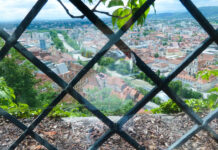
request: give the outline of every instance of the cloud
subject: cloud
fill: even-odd
[[[177,12],[186,11],[186,9],[183,5],[179,0],[157,0],[155,3],[156,8],[157,12],[157,13],[170,12]],[[212,6],[218,6],[218,0],[206,0],[208,1],[202,0],[192,0],[192,1],[197,7]]]
[[[21,20],[23,19],[37,1],[38,0],[0,0],[0,22],[4,21]],[[70,19],[70,18],[66,13],[65,11],[56,0],[48,0],[47,4],[44,6],[36,18],[37,19]],[[157,13],[167,12],[184,11],[186,10],[179,0],[156,0],[155,5],[155,7],[157,11]],[[208,1],[202,0],[193,0],[197,7],[208,6],[218,6],[217,0],[206,0]],[[81,15],[81,13],[68,1],[70,0],[62,0],[63,2],[67,7],[73,15]],[[111,13],[115,9],[109,9],[105,7],[105,6],[101,4],[98,8],[98,10],[107,11]],[[91,8],[95,5],[90,5],[89,3],[85,3]],[[151,14],[153,11],[153,9],[151,9]],[[103,17],[103,14],[99,16]]]

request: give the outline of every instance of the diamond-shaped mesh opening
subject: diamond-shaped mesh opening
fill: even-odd
[[[92,69],[77,83],[75,87],[76,91],[86,98],[88,101],[96,107],[107,116],[122,115],[128,111],[134,104],[134,102],[137,98],[139,94],[136,89],[129,86],[125,80],[116,76],[111,75],[111,71],[108,68],[104,67],[106,68],[106,72],[100,70],[102,66],[98,65],[95,69],[97,70]],[[129,93],[132,91],[132,94]]]
[[[136,141],[148,149],[165,149],[167,148],[178,139],[187,132],[191,128],[194,123],[192,122],[188,116],[183,113],[179,114],[167,114],[169,115],[163,114],[151,114],[148,112],[139,112],[141,113],[136,115],[132,118],[123,126],[123,130],[127,132],[127,134],[131,135]]]
[[[214,139],[218,136],[212,131],[210,129],[207,124],[203,124],[201,119],[178,97],[166,85],[178,74],[192,61],[209,45],[212,43],[212,39],[217,40],[216,32],[208,23],[201,20],[204,16],[195,16],[200,14],[196,11],[191,2],[192,1],[181,1],[189,10],[195,17],[201,25],[208,33],[211,37],[204,42],[204,44],[195,51],[172,73],[164,81],[160,80],[156,74],[145,64],[141,60],[138,56],[132,53],[135,57],[136,65],[152,79],[154,83],[158,85],[154,88],[140,101],[120,120],[119,119],[118,124],[114,124],[111,120],[104,116],[100,111],[95,108],[85,99],[73,89],[70,87],[75,85],[89,70],[93,66],[95,62],[97,62],[96,58],[102,57],[105,51],[110,48],[131,25],[132,24],[128,24],[120,30],[118,32],[114,37],[114,39],[111,39],[101,51],[103,53],[99,53],[82,69],[72,81],[68,87],[67,83],[59,77],[53,72],[52,72],[43,64],[24,49],[20,44],[16,44],[15,47],[17,49],[21,52],[33,63],[37,66],[56,82],[60,86],[64,89],[55,99],[52,104],[54,107],[68,92],[74,97],[89,110],[111,128],[110,131],[108,131],[103,135],[104,137],[94,143],[94,150],[102,144],[115,133],[119,134],[122,137],[138,150],[141,146],[136,141],[127,134],[119,129],[128,121],[128,120],[152,98],[161,90],[162,90],[168,94],[170,98],[172,98],[196,123],[200,125],[196,130],[202,127],[209,131]],[[39,11],[46,1],[38,1],[31,11],[27,18],[23,21],[14,34],[15,38],[7,39],[7,36],[4,31],[1,30],[1,36],[2,36],[9,41],[3,50],[1,50],[0,56],[1,60],[7,53],[10,48],[17,39],[23,32]],[[44,117],[43,115],[47,115],[50,108],[47,108],[45,112],[41,115],[35,121],[19,138],[19,139],[11,146],[15,148],[19,143],[23,141],[28,134],[28,130],[32,130]],[[90,13],[88,9],[83,6],[82,2],[70,1],[75,5],[94,23],[98,18],[92,14],[93,15],[87,15],[88,11]],[[17,123],[17,119],[12,119],[11,116],[1,112],[6,118],[11,118],[16,125],[20,125],[23,130],[27,129],[21,124]],[[202,120],[206,121],[213,117],[217,114],[217,110],[213,111],[207,117]],[[40,136],[34,133],[30,132],[39,141],[44,145],[47,141],[38,138]],[[171,146],[171,149],[177,146],[181,143],[186,141],[184,135],[181,140],[175,145]],[[154,1],[151,0],[145,3],[143,7],[145,8],[152,4]],[[125,45],[128,50],[130,48],[120,41],[121,45],[115,44],[120,48]],[[53,150],[52,146],[47,143],[46,147]],[[139,16],[140,8],[137,14],[134,15],[133,19]],[[100,20],[97,21],[107,28]],[[194,132],[188,133],[192,136]],[[103,28],[100,29],[106,34]],[[111,34],[113,32],[107,31]],[[194,11],[190,11],[191,8]],[[125,54],[129,55],[128,53]]]
[[[81,44],[80,54],[84,57],[87,58],[93,58],[94,55],[107,43],[108,39],[106,36],[93,25],[91,25],[87,24],[89,25],[84,25],[79,28],[80,29],[81,29],[80,33],[78,37],[78,40]],[[97,42],[100,41],[102,42]]]
[[[55,142],[56,140],[59,146],[59,149],[63,149],[65,147],[70,149],[71,148],[79,149],[83,148],[86,149],[92,145],[107,129],[108,131],[108,127],[101,121],[98,118],[94,117],[72,117],[68,118],[62,118],[64,119],[58,121],[55,131],[57,132],[58,138],[58,139],[55,139]],[[116,122],[120,117],[111,116],[110,119]],[[53,122],[55,121],[51,120],[51,124],[55,123]],[[62,143],[57,141],[60,139],[62,142]],[[46,126],[45,122],[44,125]]]

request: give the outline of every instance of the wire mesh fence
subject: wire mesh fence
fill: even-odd
[[[198,48],[191,53],[189,55],[175,70],[164,79],[160,79],[151,68],[140,59],[120,38],[155,1],[156,0],[147,0],[125,24],[115,33],[80,0],[70,0],[71,3],[79,10],[103,33],[107,36],[109,40],[93,58],[79,72],[71,81],[69,84],[63,80],[29,51],[24,46],[18,42],[19,38],[47,2],[47,0],[38,0],[31,10],[19,25],[11,36],[7,32],[0,28],[0,37],[4,39],[5,43],[0,52],[0,61],[4,58],[12,47],[13,47],[27,59],[50,78],[63,89],[59,94],[41,114],[33,121],[31,125],[27,126],[5,111],[0,107],[0,114],[6,118],[16,126],[24,131],[20,137],[9,147],[9,150],[15,149],[24,139],[25,137],[29,135],[49,150],[58,149],[33,131],[36,127],[62,99],[66,94],[70,94],[74,98],[109,127],[110,129],[105,132],[89,149],[96,149],[98,148],[113,135],[116,133],[136,149],[146,149],[134,139],[122,130],[122,126],[130,119],[155,96],[158,92],[163,91],[197,124],[177,141],[171,145],[168,149],[173,149],[180,146],[201,130],[207,131],[209,136],[218,142],[218,135],[210,128],[209,123],[218,116],[218,108],[202,119],[179,97],[168,87],[168,84],[210,45],[214,42],[218,45],[218,33],[190,0],[180,0],[180,1],[208,34],[209,38],[205,39]],[[116,123],[111,120],[100,111],[85,98],[81,95],[73,88],[81,79],[96,63],[113,45],[115,45],[126,54],[130,54],[135,60],[135,64],[157,85],[146,95]]]

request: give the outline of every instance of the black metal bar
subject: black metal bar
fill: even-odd
[[[27,51],[25,47],[24,47],[18,42],[17,42],[14,47],[25,57],[30,61],[36,66],[40,69],[47,75],[55,82],[60,86],[63,88],[65,88],[67,87],[67,83],[58,76],[44,64],[33,55],[32,54],[31,52]],[[114,123],[104,115],[95,107],[84,98],[72,88],[69,89],[69,94],[74,97],[74,98],[78,100],[79,103],[84,105],[84,106],[101,120],[107,125],[112,128],[114,128]],[[0,29],[0,36],[4,37],[2,38],[6,40],[9,36],[4,30]]]
[[[1,108],[0,109],[0,115],[4,116],[7,119],[12,123],[22,130],[25,131],[27,128],[27,126],[26,126],[14,117],[5,111]],[[39,136],[39,135],[32,131],[30,131],[30,136],[40,143],[40,144],[44,146],[48,149],[51,150],[57,150],[54,146],[49,143],[44,139]]]
[[[116,34],[110,36],[110,40],[109,41],[93,58],[74,78],[75,84],[74,82],[70,82],[72,83],[71,86],[74,86],[81,78],[87,71],[88,70],[92,67],[93,67],[96,62],[109,50],[114,43],[118,43],[116,42],[119,41],[120,38],[131,26],[141,15],[142,14],[153,4],[154,0],[148,0],[148,1],[144,3],[141,7],[126,23]],[[95,17],[92,16],[96,15],[83,3],[79,0],[77,1],[69,0],[90,20],[94,20],[96,19],[98,20],[97,16]],[[97,22],[96,20],[95,22]]]
[[[218,141],[218,136],[207,124],[218,115],[218,109],[211,113],[202,120],[199,116],[168,87],[169,82],[171,81],[189,64],[199,55],[214,41],[218,44],[218,33],[190,0],[180,0],[192,15],[210,36],[210,38],[206,39],[201,46],[197,49],[184,60],[166,79],[162,80],[133,52],[131,50],[120,38],[129,28],[154,1],[155,0],[149,0],[143,4],[143,5],[130,19],[115,35],[112,30],[100,19],[80,0],[70,0],[82,13],[86,15],[88,19],[106,35],[110,39],[107,43],[93,58],[72,80],[69,84],[68,84],[39,60],[23,47],[17,40],[25,30],[48,0],[38,0],[37,2],[28,14],[15,31],[11,37],[4,31],[0,29],[0,35],[5,39],[6,43],[0,52],[0,60],[2,60],[8,52],[10,48],[14,46],[19,52],[47,75],[55,82],[64,89],[54,101],[44,110],[42,114],[38,116],[28,128],[23,124],[21,123],[15,118],[0,108],[0,114],[1,114],[23,130],[25,130],[23,134],[13,143],[9,149],[13,149],[29,134],[41,144],[50,149],[54,149],[52,145],[32,131],[48,114],[68,92],[73,97],[81,104],[82,104],[90,111],[107,125],[111,128],[93,144],[89,149],[96,149],[100,146],[110,137],[115,133],[119,134],[125,140],[130,144],[137,149],[144,149],[133,139],[120,128],[131,118],[149,101],[160,91],[163,90],[172,100],[176,102],[178,106],[189,115],[191,119],[197,123],[190,131],[170,147],[171,148],[177,147],[187,141],[192,136],[202,129],[206,130],[212,138]],[[78,93],[73,88],[81,79],[94,65],[114,44],[124,52],[128,57],[128,54],[132,53],[136,61],[136,65],[157,85],[145,96],[115,124],[107,117],[103,114],[94,106]]]
[[[218,43],[218,37],[217,39],[218,34],[213,27],[209,22],[204,16],[192,2],[191,0],[180,0],[181,2],[191,14],[198,22],[203,28],[212,38],[216,43],[217,45]]]
[[[105,35],[110,39],[111,39],[111,35],[115,34],[114,33],[103,21],[88,8],[85,4],[80,4],[83,5],[83,8],[82,8],[78,6],[77,8],[81,8],[80,10],[83,14],[87,12],[88,10],[91,15],[91,17],[89,17],[89,20]],[[130,52],[131,54],[131,50],[121,39],[116,43],[115,44],[121,51],[127,55],[127,57],[131,57]]]
[[[136,64],[148,77],[152,79],[152,81],[160,87],[162,87],[162,90],[178,105],[182,110],[188,114],[191,119],[197,123],[197,124],[202,125],[203,121],[202,120],[187,104],[179,97],[169,88],[167,84],[169,83],[163,81],[155,74],[156,73],[149,68],[144,62],[139,59],[137,55],[135,55],[136,60]],[[208,129],[207,131],[212,135],[215,140],[218,140],[215,138],[217,138],[215,134],[209,130],[210,128],[208,125]],[[184,59],[191,62],[194,59],[190,59],[190,57],[187,58],[189,59]],[[182,65],[180,66],[183,66],[183,62]],[[176,69],[175,72],[177,72]],[[184,66],[185,68],[185,65]]]
[[[37,58],[30,52],[18,42],[14,46],[16,50],[17,50],[26,58],[31,62],[43,72],[49,77],[63,89],[65,89],[66,88],[68,84],[56,74],[49,68]],[[106,122],[107,125],[112,126],[113,124],[113,122],[105,116],[95,107],[85,99],[84,98],[83,99],[81,95],[71,88],[69,94],[75,98],[75,99],[79,98],[80,105],[81,104],[82,104],[95,115],[99,117],[100,117],[101,121]],[[9,36],[4,30],[0,29],[0,36],[4,37],[2,38],[6,40]]]
[[[138,17],[137,17],[133,16],[121,29],[122,30],[119,30],[117,35],[115,36],[118,38],[123,35],[125,31],[126,32],[131,25],[135,22],[140,15],[140,13],[141,13],[145,12],[143,10],[143,6],[136,12],[136,16],[138,15]],[[69,87],[71,87],[75,85],[82,77],[82,76],[86,74],[91,67],[98,61],[92,61],[95,63],[89,63],[93,60],[96,60],[93,58],[77,75],[71,82],[69,85]],[[106,49],[107,51],[114,43],[114,42],[109,41],[108,44],[105,45],[106,48],[102,47],[104,48],[102,50]],[[148,4],[144,3],[145,10],[148,9],[148,8],[153,2],[149,4],[149,1]],[[16,145],[16,143],[18,143],[22,141],[22,138],[25,138],[25,136],[22,136],[17,140],[18,141],[13,144]],[[116,42],[118,40],[117,38]],[[84,68],[87,67],[87,69]],[[22,134],[25,135],[25,134],[26,133]],[[134,141],[133,138],[132,141]],[[13,146],[10,147],[13,148]],[[111,126],[110,127],[113,129]],[[109,48],[107,48],[108,46]],[[77,93],[76,95],[78,95]],[[133,146],[135,146],[134,144]],[[100,60],[100,57],[99,58]]]
[[[115,132],[113,130],[109,129],[100,137],[100,138],[95,141],[95,143],[91,146],[90,146],[88,150],[95,150],[99,147],[111,137]]]
[[[183,144],[187,141],[193,136],[199,132],[201,130],[205,128],[203,127],[211,121],[218,116],[218,108],[206,116],[203,120],[203,122],[206,124],[202,126],[196,125],[193,126],[192,129],[191,129],[184,135],[178,140],[169,147],[168,150],[171,150],[177,148]],[[217,140],[216,142],[218,142]]]
[[[54,72],[43,63],[36,57],[23,46],[18,42],[16,42],[16,44],[14,46],[15,49],[20,53],[28,60],[33,64],[39,69],[43,72],[51,79],[56,83],[62,88],[64,89],[66,88],[68,84],[62,79]],[[0,28],[0,36],[6,41],[8,40],[10,36],[7,32]]]
[[[145,148],[139,144],[134,140],[125,132],[120,129],[116,131],[119,131],[115,133],[117,133],[126,141],[131,145],[138,150],[145,150]]]
[[[213,42],[212,38],[208,38],[204,41],[203,41],[201,45],[186,58],[170,75],[164,80],[162,85],[167,85],[169,82],[173,80],[173,78],[177,76],[184,68],[190,64],[192,60],[193,60],[198,56]],[[131,109],[117,122],[120,126],[122,126],[131,118],[148,102],[159,92],[161,91],[161,86],[156,86],[145,96],[144,96],[142,100],[141,100]],[[110,138],[112,130],[109,129],[101,138],[105,140],[105,141],[109,138]],[[98,140],[94,145],[99,146],[103,144],[102,142]],[[139,60],[141,59],[137,57]],[[136,53],[135,56],[137,56]]]
[[[38,0],[36,4],[35,4],[31,10],[26,16],[24,19],[16,29],[14,33],[12,35],[6,42],[4,46],[2,48],[0,52],[0,62],[3,59],[10,49],[16,42],[21,35],[32,21],[37,15],[43,6],[46,4],[47,0]]]
[[[120,38],[131,26],[141,15],[146,10],[152,5],[155,0],[148,0],[135,14],[134,16],[129,19],[126,23],[115,35],[111,35],[111,37],[109,41],[106,44],[92,59],[74,78],[72,84],[73,87],[81,78],[88,70],[92,68],[97,61],[111,48],[113,44],[118,42]],[[86,15],[88,19],[91,19],[94,14],[81,0],[73,1],[75,0],[70,0],[78,9]]]
[[[62,91],[52,102],[41,114],[41,115],[38,116],[33,122],[23,133],[9,148],[9,150],[14,150],[24,139],[29,133],[30,135],[30,131],[31,131],[46,117],[52,110],[64,97],[67,93],[67,89],[66,89]]]

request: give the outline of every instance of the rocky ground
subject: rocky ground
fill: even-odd
[[[165,149],[174,142],[193,126],[193,122],[189,118],[189,117],[182,113],[183,114],[168,116],[170,115],[148,115],[150,114],[137,115],[127,122],[123,128],[129,135],[138,141],[138,142],[146,147],[146,149],[153,150],[158,150]],[[54,145],[60,150],[85,150],[108,129],[103,123],[94,117],[88,118],[78,118],[56,119],[50,119],[48,118],[43,121],[39,125],[34,131]],[[208,137],[206,132],[201,131],[187,142],[181,147],[178,149],[191,150],[216,150],[218,147],[218,143],[217,143],[209,137]],[[0,117],[0,150],[4,150],[23,133],[23,132],[8,121]],[[117,135],[113,135],[106,143],[104,143],[100,150],[130,150],[134,149],[121,138]],[[16,149],[19,150],[41,150],[46,149],[35,141],[35,140],[28,136]],[[216,119],[209,124],[218,133],[218,120]],[[31,122],[31,119],[19,119],[28,126]],[[112,117],[112,121],[117,121],[120,117]]]

